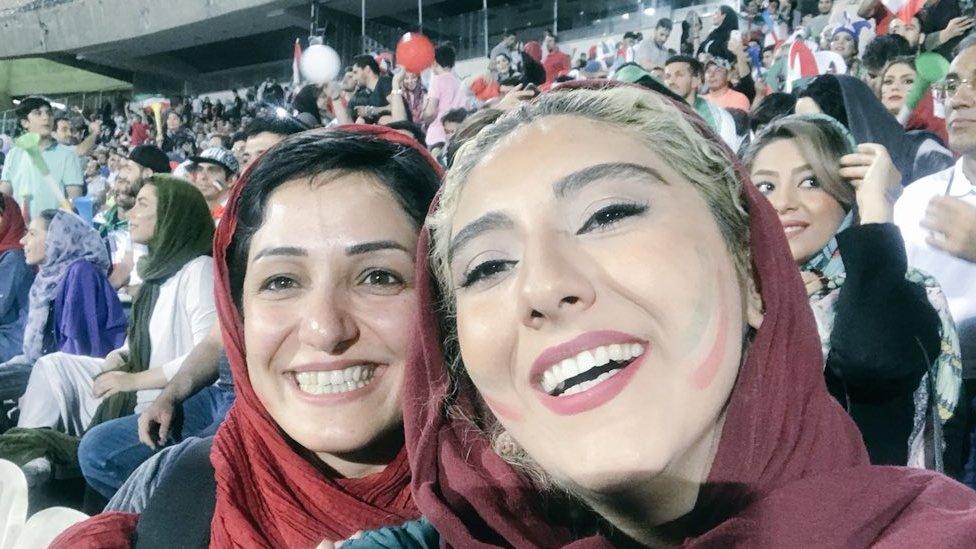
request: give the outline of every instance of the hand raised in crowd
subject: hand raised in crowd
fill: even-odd
[[[945,29],[939,32],[939,42],[944,43],[963,35],[973,27],[974,19],[966,16],[962,16],[951,19]]]
[[[88,123],[88,130],[91,135],[97,135],[101,132],[102,126],[102,122],[98,119],[94,119]]]
[[[902,193],[901,174],[892,161],[886,148],[880,144],[866,143],[858,146],[855,152],[844,156],[840,159],[839,174],[855,188],[857,205],[861,223],[889,223],[893,221],[893,211],[895,203]]]
[[[138,419],[138,432],[139,440],[144,444],[153,449],[159,449],[166,445],[170,430],[174,420],[177,406],[169,399],[162,395],[151,403],[149,407],[141,413]]]
[[[534,87],[529,89],[523,89],[523,84],[518,84],[509,91],[495,104],[495,108],[505,111],[512,110],[518,107],[522,101],[529,100],[535,97],[539,92]]]
[[[925,238],[928,244],[961,259],[972,262],[976,262],[976,207],[958,198],[942,196],[936,196],[931,199],[926,209],[925,216],[920,223],[922,227],[932,232]]]
[[[94,381],[92,393],[95,398],[107,398],[117,393],[128,392],[135,390],[134,383],[134,375],[126,372],[114,371],[107,371],[99,375]]]

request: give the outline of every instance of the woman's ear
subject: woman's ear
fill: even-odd
[[[764,306],[762,300],[761,293],[756,283],[756,273],[751,269],[753,275],[748,277],[745,299],[746,320],[749,326],[758,331],[764,319]]]

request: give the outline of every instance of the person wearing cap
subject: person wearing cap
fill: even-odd
[[[233,153],[226,149],[219,147],[212,147],[205,150],[200,154],[190,158],[194,165],[192,184],[203,194],[211,211],[213,218],[218,221],[222,217],[229,194],[232,188],[239,170],[239,164]]]
[[[664,67],[668,59],[675,54],[674,50],[667,48],[666,43],[671,33],[673,26],[672,20],[663,18],[657,21],[655,28],[654,33],[640,42],[636,47],[634,60],[646,70],[650,72],[660,67]]]
[[[705,66],[705,82],[708,88],[708,93],[704,94],[704,98],[722,108],[734,108],[748,112],[750,108],[750,102],[746,95],[732,89],[729,73],[732,69],[735,63],[734,59],[724,55],[713,55]]]
[[[698,95],[698,91],[702,84],[704,69],[703,64],[693,57],[684,55],[675,55],[668,59],[665,66],[664,82],[670,90],[685,100],[729,146],[733,150],[738,150],[741,139],[737,134],[734,120],[729,112]]]
[[[43,159],[56,185],[68,200],[82,196],[84,183],[82,166],[78,157],[73,150],[58,143],[53,137],[52,125],[53,119],[50,102],[43,97],[33,96],[21,101],[16,110],[19,126],[23,132],[35,133],[40,136],[39,148]],[[39,215],[42,210],[57,209],[62,206],[60,198],[45,180],[46,178],[25,150],[16,146],[8,154],[0,174],[0,192],[12,196],[20,205],[27,221]]]

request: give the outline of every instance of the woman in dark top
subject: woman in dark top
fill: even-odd
[[[22,351],[23,336],[29,305],[28,293],[35,273],[26,263],[23,247],[20,241],[26,230],[24,219],[16,202],[9,196],[0,194],[0,363],[5,362]]]
[[[943,321],[939,313],[945,313],[945,300],[933,279],[907,266],[902,237],[892,222],[893,206],[901,191],[901,177],[883,146],[876,144],[855,145],[853,138],[838,122],[824,115],[795,115],[771,123],[758,136],[744,157],[755,184],[777,211],[804,280],[821,337],[828,388],[860,427],[873,464],[913,465],[942,471],[941,424],[953,414],[958,397],[960,378],[957,340],[953,323]],[[916,412],[915,396],[925,397],[931,406]]]

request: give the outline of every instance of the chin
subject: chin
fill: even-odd
[[[552,475],[557,485],[572,493],[580,492],[605,495],[629,491],[642,484],[658,479],[665,471],[671,455],[664,447],[656,446],[641,448],[633,447],[629,448],[618,446],[602,446],[605,450],[595,453],[587,454],[585,459],[568,460],[558,471],[553,470]]]

